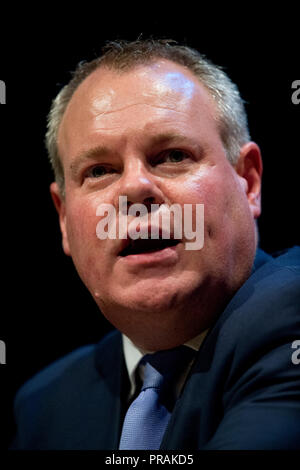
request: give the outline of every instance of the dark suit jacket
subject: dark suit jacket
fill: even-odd
[[[252,275],[232,299],[203,342],[182,393],[176,404],[161,445],[161,449],[182,450],[209,449],[300,449],[300,365],[292,363],[292,343],[300,337],[300,247],[295,247],[276,259],[258,250]],[[123,419],[122,395],[129,384],[122,350],[121,333],[113,332],[98,344],[83,347],[54,363],[25,384],[16,395],[15,412],[18,430],[13,449],[117,449]]]

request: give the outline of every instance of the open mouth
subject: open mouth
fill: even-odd
[[[119,256],[124,257],[131,255],[135,255],[147,253],[155,252],[163,250],[167,248],[173,247],[179,244],[181,240],[177,239],[140,239],[134,240],[130,239],[129,244],[120,252]]]

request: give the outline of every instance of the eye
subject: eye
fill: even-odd
[[[86,177],[95,178],[99,178],[106,175],[106,174],[110,174],[115,172],[115,170],[111,168],[108,168],[104,166],[100,165],[95,165],[87,171],[85,175]]]
[[[173,163],[179,163],[188,158],[189,158],[189,156],[185,151],[177,149],[171,149],[165,151],[161,153],[158,159],[157,164],[168,162]]]

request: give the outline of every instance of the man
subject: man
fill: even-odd
[[[54,100],[49,117],[47,145],[56,180],[51,186],[51,195],[58,212],[64,252],[72,258],[78,273],[104,315],[118,330],[96,345],[81,348],[40,373],[21,389],[16,399],[16,417],[18,428],[14,448],[37,449],[120,449],[128,448],[197,449],[294,449],[300,446],[299,368],[291,361],[293,341],[299,337],[299,249],[295,248],[275,259],[259,250],[256,220],[259,216],[262,167],[259,147],[250,140],[245,112],[237,88],[222,71],[195,51],[166,41],[135,41],[109,44],[100,58],[79,67],[72,80]],[[165,405],[165,424],[162,428],[158,417],[151,408],[151,417],[137,422],[134,407],[138,405],[147,366],[140,361],[145,355],[152,368],[159,368],[150,361],[175,351],[194,352],[179,372],[178,359],[167,370],[178,368],[178,375],[167,395],[174,395],[172,406]],[[199,249],[187,249],[189,238],[183,229],[181,237],[176,237],[177,222],[188,221],[187,207],[191,208],[189,222],[197,237],[199,206],[204,208],[203,243]],[[115,210],[115,227],[99,232],[99,223],[111,208]],[[170,234],[165,236],[164,218],[150,219],[163,208],[169,210]],[[155,445],[144,437],[151,418],[156,423],[151,432],[160,436]],[[175,205],[183,210],[181,220],[170,208]],[[141,237],[133,238],[132,222]],[[151,237],[152,229],[157,230],[158,238]],[[138,217],[144,207],[148,213]]]

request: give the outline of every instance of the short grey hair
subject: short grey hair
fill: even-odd
[[[160,59],[166,59],[185,67],[191,71],[208,91],[215,101],[217,106],[219,131],[228,159],[232,165],[236,165],[239,155],[241,146],[250,140],[246,111],[237,86],[231,80],[223,70],[223,68],[214,64],[196,50],[186,46],[178,45],[174,40],[163,40],[153,39],[141,40],[132,41],[118,41],[108,42],[103,49],[100,56],[89,62],[83,61],[79,63],[69,83],[64,86],[53,101],[48,116],[46,137],[45,142],[50,162],[54,172],[55,179],[63,196],[64,192],[64,171],[57,144],[58,131],[65,111],[77,87],[94,71],[102,66],[113,70],[126,72],[139,65],[146,65]]]

